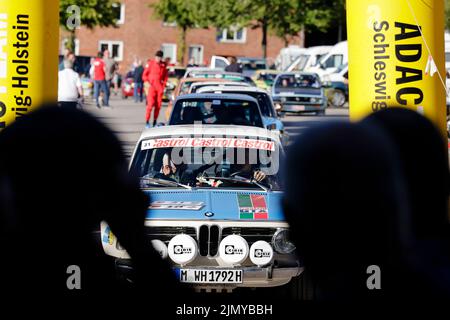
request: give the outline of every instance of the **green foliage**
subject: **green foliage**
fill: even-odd
[[[213,17],[210,21],[217,27],[224,28],[233,25],[259,27],[263,24],[267,24],[269,29],[280,37],[293,36],[297,35],[301,30],[313,26],[322,31],[326,30],[336,15],[336,9],[338,1],[343,6],[344,0],[282,0],[211,0],[210,5],[213,9]]]
[[[208,8],[208,1],[198,0],[160,0],[159,2],[149,5],[153,9],[155,18],[160,19],[166,22],[171,23],[175,22],[180,29],[180,34],[178,42],[178,51],[177,56],[178,60],[184,64],[184,59],[186,48],[186,34],[189,29],[200,27],[207,28],[210,24]]]
[[[195,27],[207,27],[208,23],[207,12],[208,2],[201,0],[161,0],[158,2],[150,5],[150,7],[154,9],[154,14],[157,19],[161,19],[166,22],[176,22],[179,27],[183,29],[191,29]]]
[[[73,5],[80,7],[80,15],[81,25],[86,27],[92,29],[98,26],[100,27],[115,26],[117,17],[117,10],[120,10],[120,6],[113,6],[119,1],[115,0],[60,0],[60,25],[67,29],[67,20],[74,14],[70,12],[67,12],[67,8]]]
[[[118,10],[121,10],[117,0],[60,0],[60,25],[71,33],[68,41],[66,47],[72,51],[75,49],[75,37],[76,29],[70,26],[70,23],[75,23],[74,16],[75,12],[67,9],[73,5],[78,6],[79,17],[75,19],[79,21],[80,25],[92,29],[98,26],[101,27],[116,26]]]
[[[271,32],[276,35],[284,39],[287,44],[288,37],[295,37],[303,30],[308,30],[308,28],[313,28],[321,31],[325,31],[330,27],[331,23],[341,15],[345,4],[345,0],[269,0],[209,0],[210,13],[208,18],[211,24],[219,28],[226,28],[232,26],[249,26],[252,28],[261,28],[263,32],[263,54],[266,55],[267,36],[267,32]]]

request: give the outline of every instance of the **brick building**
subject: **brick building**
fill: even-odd
[[[177,41],[179,37],[179,29],[174,25],[155,19],[149,4],[158,0],[121,0],[121,4],[117,11],[120,16],[116,28],[97,28],[93,30],[89,30],[83,27],[76,31],[76,54],[93,56],[100,50],[107,48],[112,52],[115,59],[123,66],[128,69],[136,58],[144,61],[153,56],[156,50],[162,49],[166,57],[170,57],[172,61],[176,61],[177,53]],[[209,63],[211,55],[262,57],[261,43],[262,33],[260,29],[245,28],[238,30],[229,29],[221,30],[214,28],[207,29],[196,29],[188,30],[185,61],[192,57],[200,64]],[[281,49],[284,45],[282,39],[274,36],[268,36],[268,60],[275,59]],[[66,40],[67,34],[61,31],[61,49]]]

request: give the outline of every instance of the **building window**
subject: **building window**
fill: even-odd
[[[112,4],[113,7],[115,12],[115,16],[117,20],[116,24],[120,25],[125,23],[125,4],[118,2]]]
[[[116,60],[117,61],[122,61],[123,59],[123,42],[121,41],[108,41],[102,40],[104,41],[99,41],[99,51],[104,52],[102,51],[109,50],[110,54],[110,56]]]
[[[198,65],[202,65],[203,63],[203,50],[204,50],[203,46],[199,45],[191,45],[189,46],[188,55],[190,61],[192,59],[194,64]]]
[[[163,52],[164,59],[165,58],[170,58],[170,63],[176,63],[177,59],[177,48],[176,44],[170,43],[164,43],[163,45],[162,43],[161,49]]]
[[[242,28],[230,27],[231,28],[222,29],[218,29],[217,34],[217,41],[219,42],[234,43],[245,43],[246,41],[246,28]]]
[[[80,47],[80,41],[77,39],[75,39],[75,47],[74,54],[78,56],[79,55]],[[61,51],[60,49],[61,54],[63,54],[67,44],[68,40],[68,38],[64,38],[61,43]]]

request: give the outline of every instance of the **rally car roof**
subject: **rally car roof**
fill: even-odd
[[[195,86],[199,86],[207,84],[210,86],[232,86],[230,85],[241,87],[250,87],[250,84],[243,82],[229,81],[226,79],[216,79],[219,80],[225,80],[223,81],[212,81],[209,79],[210,81],[205,81],[193,82],[195,83],[191,84],[191,87]]]
[[[202,126],[200,131],[197,125],[190,124],[188,125],[175,125],[155,127],[146,129],[141,134],[139,141],[146,139],[167,136],[191,136],[193,133],[201,135],[212,136],[222,135],[233,136],[248,136],[274,140],[277,144],[281,144],[279,134],[264,128],[246,126],[228,125],[215,125],[211,124]]]
[[[195,93],[191,94],[185,94],[180,96],[176,99],[174,104],[181,100],[189,100],[204,99],[225,100],[240,100],[249,102],[253,102],[257,104],[258,104],[258,101],[254,98],[250,96],[242,94],[213,94],[215,93],[208,94],[204,94]]]
[[[298,71],[292,71],[290,72],[280,72],[278,75],[278,77],[286,75],[309,75],[319,77],[319,75],[318,74],[314,72]]]
[[[269,94],[267,90],[258,87],[246,86],[223,86],[219,85],[212,85],[201,88],[196,92],[199,94],[205,94],[205,92],[217,91],[224,92],[232,92],[236,91],[245,92],[253,92]]]

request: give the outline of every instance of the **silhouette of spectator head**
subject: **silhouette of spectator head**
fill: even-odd
[[[45,290],[51,294],[68,293],[66,282],[68,277],[67,267],[75,264],[81,268],[81,294],[104,291],[121,287],[115,281],[114,267],[110,258],[103,253],[98,234],[99,224],[104,219],[132,258],[136,273],[136,285],[151,282],[147,277],[156,268],[161,284],[153,278],[152,287],[171,287],[171,279],[162,261],[144,238],[144,221],[149,199],[140,191],[138,181],[127,173],[127,164],[119,142],[112,132],[93,117],[81,111],[62,109],[52,105],[46,106],[18,120],[0,133],[0,147],[2,151],[0,162],[0,177],[3,201],[9,204],[1,212],[0,238],[9,245],[5,250],[11,262],[0,266],[6,274],[10,274],[12,282],[2,287],[22,291]]]
[[[410,229],[406,230],[409,235],[404,249],[406,265],[404,274],[411,279],[415,279],[415,287],[418,297],[421,292],[427,292],[425,299],[440,300],[445,296],[447,301],[450,297],[450,235],[448,203],[449,197],[449,169],[446,143],[439,131],[431,122],[417,112],[403,108],[390,108],[372,114],[363,121],[363,125],[374,130],[382,130],[388,134],[393,142],[398,152],[403,169],[406,183],[405,189],[409,196],[409,210]],[[405,229],[400,231],[405,233]]]
[[[283,202],[286,216],[291,228],[291,236],[297,248],[298,255],[304,263],[305,269],[317,286],[317,298],[335,300],[382,299],[390,286],[390,271],[396,264],[396,258],[400,240],[395,233],[397,222],[402,214],[402,177],[395,151],[388,138],[380,132],[372,132],[360,125],[344,123],[329,123],[312,128],[301,135],[289,150],[285,171],[286,190]],[[366,282],[369,276],[367,272],[368,266],[378,266],[383,272],[383,292],[376,290],[368,290]]]
[[[403,168],[411,204],[411,219],[413,236],[419,238],[440,238],[448,234],[448,210],[449,184],[449,170],[447,150],[443,137],[430,121],[416,112],[403,108],[391,108],[374,113],[366,118],[362,124],[383,130],[389,135],[398,151]]]

